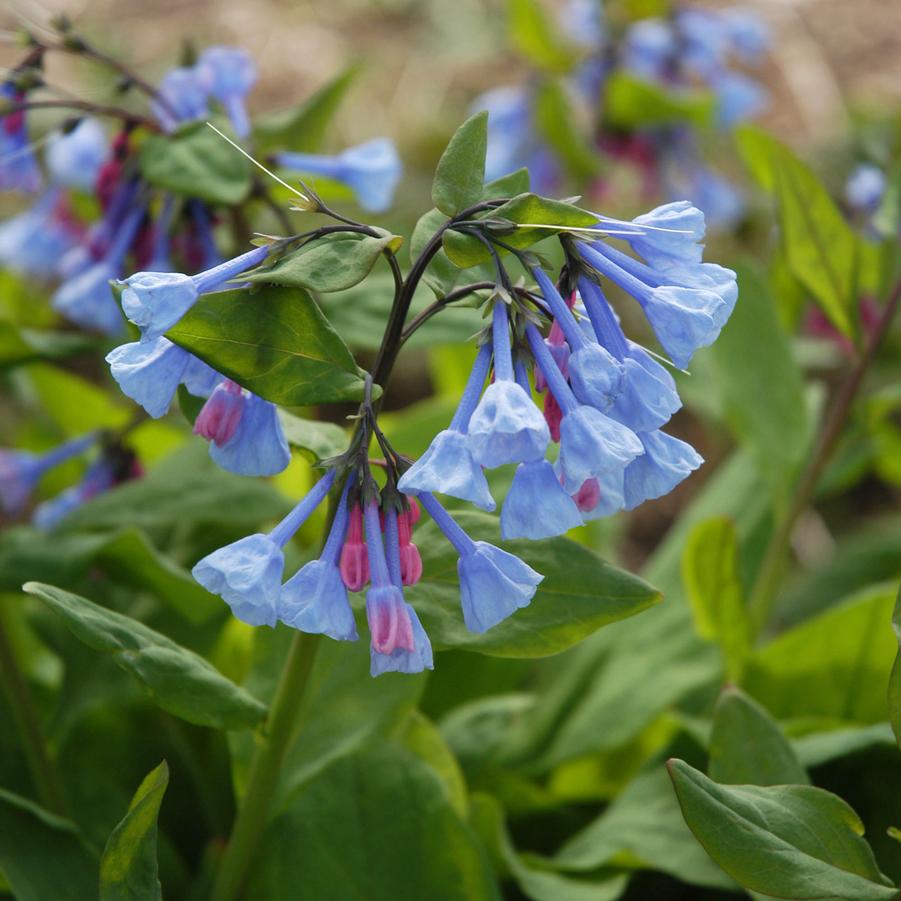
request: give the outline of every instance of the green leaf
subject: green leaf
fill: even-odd
[[[572,228],[586,228],[599,224],[598,216],[568,203],[528,193],[513,198],[500,207],[479,217],[506,220],[521,226],[511,234],[504,234],[503,241],[516,249],[525,249],[538,242]],[[489,261],[491,257],[484,245],[475,238],[449,230],[444,236],[444,248],[451,261],[460,268],[466,268]],[[524,225],[551,226],[555,228],[529,228]]]
[[[739,575],[737,536],[733,522],[725,517],[716,517],[697,524],[687,538],[682,564],[683,579],[698,633],[702,638],[716,642],[720,645],[729,678],[739,679],[751,646],[751,630]]]
[[[749,660],[743,687],[780,719],[820,716],[861,723],[874,723],[885,719],[885,689],[897,647],[889,627],[898,582],[870,588],[784,632],[755,652]]]
[[[739,300],[732,316],[711,351],[715,367],[715,383],[720,393],[726,418],[739,440],[747,444],[778,495],[785,493],[805,455],[808,444],[809,427],[803,380],[788,337],[780,326],[773,301],[758,273],[749,265],[738,266]],[[778,386],[778,390],[760,390],[765,385]]]
[[[373,901],[501,901],[485,852],[471,828],[460,819],[439,776],[417,755],[394,743],[383,741],[334,763],[277,813],[263,835],[257,862],[250,876],[247,897],[279,901],[294,901],[300,884],[309,898],[363,898]]]
[[[832,323],[843,335],[852,336],[856,331],[858,275],[858,241],[847,221],[813,171],[776,139],[758,130],[747,128],[738,133],[739,146],[757,180],[774,193],[778,203],[782,242],[788,264],[793,273],[807,289]]]
[[[138,164],[142,175],[151,185],[186,197],[195,198],[214,204],[233,205],[241,203],[249,193],[252,181],[249,161],[202,121],[184,126],[171,135],[151,135],[142,143],[138,157]],[[226,133],[231,134],[226,122],[215,120],[216,126]]]
[[[782,784],[809,784],[808,776],[797,755],[777,724],[762,707],[738,689],[731,686],[723,691],[715,706],[709,752],[708,774],[715,782],[723,784],[777,785]]]
[[[744,888],[783,899],[823,899],[827,901],[887,901],[897,897],[897,891],[879,871],[871,850],[862,837],[864,828],[854,811],[834,794],[809,786],[719,786],[681,760],[671,760],[668,765],[686,821],[709,855]]]
[[[237,528],[253,528],[261,521],[281,518],[290,508],[288,501],[266,482],[225,472],[210,460],[207,447],[202,442],[191,442],[152,469],[143,478],[126,483],[98,496],[71,514],[66,521],[66,529],[168,528],[196,523],[228,525]]]
[[[278,260],[271,268],[259,269],[241,278],[244,281],[307,289],[323,293],[345,290],[361,282],[370,272],[382,253],[388,250],[395,252],[400,248],[403,239],[398,236],[387,234],[381,237],[339,234],[322,238],[304,245],[298,250]]]
[[[899,644],[899,650],[890,674],[888,693],[889,718],[899,746],[901,746],[901,591],[900,589],[893,609],[892,622],[895,634]]]
[[[466,120],[451,138],[437,165],[432,188],[432,199],[437,209],[449,216],[453,216],[476,203],[480,198],[483,190],[487,144],[488,112],[480,112]]]
[[[346,450],[349,438],[346,431],[337,424],[305,419],[279,409],[279,419],[287,441],[291,446],[302,450],[313,463],[338,455]]]
[[[692,89],[668,89],[624,71],[616,71],[606,81],[602,108],[606,119],[610,126],[627,130],[652,126],[676,124],[687,122],[696,126],[703,126],[712,122],[716,101],[710,92]]]
[[[732,889],[735,885],[709,858],[699,846],[684,822],[664,768],[659,764],[635,778],[600,816],[569,839],[553,859],[560,868],[576,871],[589,871],[606,864],[625,863],[637,868],[659,870],[690,884],[714,888]]]
[[[254,131],[255,145],[262,150],[286,149],[297,152],[313,152],[319,150],[326,131],[353,80],[361,70],[356,66],[351,66],[319,88],[297,107],[269,114],[255,123]]]
[[[485,184],[480,200],[506,199],[529,192],[530,182],[530,174],[528,168],[522,167]]]
[[[11,887],[16,901],[83,901],[97,896],[97,863],[94,856],[88,849],[75,824],[52,814],[25,798],[0,788],[0,869]]]
[[[197,356],[218,371],[267,400],[288,406],[305,406],[314,404],[361,400],[364,392],[363,373],[357,366],[349,350],[309,295],[301,289],[262,286],[255,291],[240,290],[217,293],[202,297],[177,325],[166,334],[169,339]]]
[[[539,67],[553,72],[568,73],[579,60],[579,54],[576,48],[563,39],[541,5],[540,0],[508,0],[508,27],[511,44],[528,60]]]
[[[555,861],[518,853],[511,840],[505,822],[503,808],[493,796],[478,794],[472,797],[473,809],[471,819],[488,846],[508,870],[524,895],[533,901],[615,901],[625,893],[629,878],[628,874],[614,873],[590,880],[573,878],[556,870]]]
[[[252,728],[260,724],[266,715],[266,708],[241,688],[224,677],[201,657],[131,618],[99,606],[88,600],[55,587],[29,581],[22,589],[38,598],[58,616],[74,636],[93,649],[111,654],[116,663],[139,680],[155,703],[167,712],[193,723],[220,729]]]
[[[457,567],[458,554],[433,523],[429,523],[417,532],[416,540],[423,558],[424,578],[407,592],[436,648],[458,648],[503,657],[540,657],[558,653],[605,625],[639,613],[661,600],[659,593],[639,579],[608,564],[592,551],[562,537],[539,543],[524,541],[505,542],[502,547],[522,558],[545,577],[530,605],[483,634],[470,633],[464,626],[460,606]],[[462,513],[454,517],[473,538],[497,542],[497,522],[493,517],[476,513]]]
[[[71,333],[22,328],[18,328],[10,322],[0,320],[0,371],[44,359],[60,359],[94,349],[98,346],[95,338],[89,336]]]
[[[158,876],[157,853],[157,822],[160,806],[169,781],[168,765],[164,761],[143,780],[136,792],[126,815],[112,832],[104,850],[100,866],[100,890],[99,901],[161,901],[162,894]]]
[[[547,144],[555,153],[571,176],[579,182],[595,177],[602,166],[596,149],[586,138],[584,128],[580,127],[579,119],[565,90],[559,80],[549,78],[542,81],[536,90],[533,102],[534,115],[537,129]]]

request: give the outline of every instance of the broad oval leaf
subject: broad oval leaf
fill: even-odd
[[[304,288],[323,293],[345,290],[361,282],[370,272],[381,254],[387,250],[395,252],[401,247],[402,237],[388,234],[378,237],[340,234],[315,240],[279,260],[270,268],[257,270],[242,277],[242,281]]]
[[[172,714],[193,723],[220,729],[242,729],[258,726],[266,716],[266,707],[222,675],[201,657],[133,619],[50,585],[29,581],[22,589],[38,598],[54,612],[77,638],[93,649],[111,654],[116,663],[139,680],[157,705]]]
[[[477,202],[480,198],[483,190],[487,144],[487,133],[488,113],[483,111],[472,116],[459,127],[444,150],[436,169],[432,189],[432,199],[437,209],[449,216],[453,216]]]
[[[252,183],[249,161],[203,122],[188,124],[171,135],[152,135],[141,145],[138,162],[141,173],[150,184],[183,196],[231,206],[239,203],[247,197]],[[228,133],[227,123],[217,122],[217,126]]]
[[[811,786],[720,786],[681,760],[670,760],[668,766],[686,822],[710,856],[744,888],[783,899],[841,899],[845,901],[888,901],[897,897],[898,892],[880,872],[870,847],[863,838],[863,825],[852,809],[834,794]]]
[[[169,781],[168,764],[164,761],[143,780],[137,790],[126,814],[112,832],[103,852],[100,865],[100,888],[99,901],[161,901],[162,893],[158,875],[157,852],[157,822],[160,806]]]
[[[661,594],[640,579],[607,563],[592,551],[565,538],[556,538],[541,542],[517,541],[503,543],[504,548],[520,557],[545,577],[531,603],[485,633],[475,634],[466,630],[462,618],[457,570],[458,554],[431,521],[417,532],[415,538],[423,559],[424,576],[420,582],[406,591],[436,649],[458,648],[503,657],[542,657],[560,652],[605,625],[641,612],[660,600]],[[472,538],[488,540],[497,545],[497,521],[488,515],[466,512],[454,516]]]
[[[260,285],[255,291],[240,290],[217,293],[202,297],[180,322],[166,334],[169,339],[197,356],[218,371],[267,400],[288,406],[305,406],[324,403],[362,400],[364,390],[363,372],[357,366],[350,351],[308,294],[303,289]]]

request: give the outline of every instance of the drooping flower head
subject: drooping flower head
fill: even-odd
[[[205,49],[201,54],[196,65],[199,80],[209,95],[216,99],[225,109],[238,138],[243,139],[250,135],[250,123],[245,106],[245,99],[256,80],[257,74],[256,66],[250,54],[241,48],[218,46]]]

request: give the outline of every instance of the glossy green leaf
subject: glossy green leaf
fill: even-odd
[[[262,837],[261,850],[249,880],[248,897],[279,901],[294,901],[299,885],[312,898],[365,898],[369,901],[499,901],[500,894],[477,836],[455,811],[440,777],[414,753],[392,742],[383,741],[335,762],[278,812]]]
[[[744,594],[740,580],[736,529],[733,522],[726,517],[717,517],[698,523],[687,537],[682,565],[683,581],[699,635],[720,645],[728,676],[733,679],[739,679],[751,644],[751,629],[745,605]]]
[[[761,470],[773,485],[777,495],[785,493],[805,455],[808,444],[809,428],[803,380],[788,337],[780,325],[773,301],[762,279],[752,266],[738,266],[739,299],[733,314],[711,351],[715,367],[715,384],[721,395],[724,413],[736,436],[750,448]],[[778,390],[760,390],[765,385],[778,386]]]
[[[890,674],[888,693],[889,718],[899,746],[901,746],[901,591],[900,589],[893,609],[892,622],[895,634],[899,644],[899,650]]]
[[[541,135],[574,179],[581,181],[595,177],[601,168],[600,156],[597,150],[587,138],[564,86],[557,79],[547,78],[540,83],[536,90],[533,102],[536,126]]]
[[[241,688],[224,677],[201,657],[131,618],[99,606],[88,600],[55,587],[28,581],[23,590],[39,599],[56,614],[77,638],[95,650],[110,654],[118,665],[141,682],[154,702],[167,712],[193,723],[220,729],[238,729],[256,727],[266,716],[266,708]]]
[[[669,89],[621,70],[613,73],[606,81],[603,104],[604,116],[611,126],[629,130],[638,128],[688,122],[698,126],[709,124],[712,120],[715,107],[714,97],[708,92],[681,88]]]
[[[788,265],[796,277],[807,289],[836,328],[846,336],[855,334],[858,281],[858,241],[846,219],[812,170],[776,139],[756,129],[744,128],[738,134],[739,148],[759,182],[774,193],[778,204],[782,242]]]
[[[709,855],[744,888],[782,899],[822,899],[830,901],[887,901],[897,897],[897,891],[878,869],[871,850],[863,838],[863,825],[853,810],[835,795],[812,786],[720,786],[681,760],[671,760],[668,765],[686,821]]]
[[[503,809],[495,798],[484,794],[473,795],[471,820],[489,847],[509,872],[523,894],[532,901],[615,901],[624,894],[629,880],[628,874],[612,872],[593,878],[579,878],[559,871],[554,860],[518,853],[511,839],[506,826]]]
[[[457,566],[458,554],[432,522],[417,530],[416,540],[423,559],[424,575],[422,580],[406,592],[408,599],[415,606],[435,648],[458,648],[504,657],[540,657],[558,653],[605,625],[639,613],[660,600],[660,594],[639,579],[612,566],[588,549],[564,538],[557,538],[542,542],[515,541],[503,543],[503,547],[523,559],[545,577],[530,605],[518,611],[502,623],[482,634],[469,633],[465,628],[460,608]],[[461,513],[455,517],[463,528],[475,539],[497,543],[497,521],[492,517],[476,513]]]
[[[508,0],[508,27],[511,43],[530,62],[541,68],[554,72],[565,73],[571,70],[579,59],[578,50],[563,38],[542,5],[541,0]]]
[[[872,723],[885,719],[885,689],[897,647],[889,627],[897,588],[897,582],[866,590],[784,632],[755,652],[749,660],[743,687],[779,719],[820,716],[861,723]]]
[[[299,152],[313,152],[319,150],[327,129],[360,68],[351,66],[319,88],[296,107],[263,116],[254,125],[255,144],[264,151],[278,149]]]
[[[162,893],[158,876],[157,853],[157,822],[160,806],[169,781],[168,765],[163,760],[143,781],[137,790],[126,814],[112,832],[102,855],[100,867],[100,888],[99,901],[161,901]]]
[[[480,200],[506,199],[511,198],[529,192],[530,182],[530,174],[528,168],[523,167],[491,181],[485,184]]]
[[[139,151],[138,162],[142,176],[153,186],[187,197],[195,198],[211,203],[230,205],[238,204],[246,198],[250,190],[252,180],[249,161],[203,121],[184,126],[171,135],[152,135],[144,140]],[[218,120],[214,123],[223,131],[230,133],[227,124]]]
[[[289,406],[300,406],[362,399],[364,387],[363,375],[346,346],[309,295],[304,290],[262,285],[254,291],[238,290],[204,296],[166,336],[175,343],[196,355],[215,369],[267,400]]]
[[[709,750],[708,776],[716,782],[723,784],[777,785],[782,784],[807,784],[809,779],[793,748],[777,724],[764,708],[737,688],[729,687],[722,692],[715,708]]]
[[[259,269],[242,278],[250,283],[274,284],[288,287],[303,288],[324,293],[344,290],[358,284],[369,274],[379,257],[387,250],[395,252],[401,247],[402,238],[389,234],[379,237],[339,234],[318,239],[281,258],[271,268]]]
[[[609,863],[627,863],[636,868],[661,870],[689,884],[714,888],[734,888],[734,883],[710,859],[694,838],[685,824],[664,767],[658,764],[632,781],[599,817],[569,839],[553,859],[559,867],[574,871],[588,871]]]
[[[82,901],[97,896],[97,861],[74,824],[47,811],[25,798],[0,788],[0,869],[11,887],[16,901]]]
[[[480,218],[507,220],[520,226],[513,233],[503,235],[503,241],[516,249],[525,249],[538,242],[565,231],[569,228],[586,228],[599,224],[598,216],[568,203],[528,193],[513,198],[503,205],[484,214]],[[452,262],[463,269],[491,260],[490,255],[484,245],[475,238],[449,230],[444,236],[444,249]],[[530,228],[529,225],[550,227],[546,228]]]
[[[482,195],[484,182],[488,116],[487,112],[480,112],[467,119],[455,132],[438,162],[432,187],[432,199],[437,209],[448,216],[453,216],[476,203]]]

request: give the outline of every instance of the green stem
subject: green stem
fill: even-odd
[[[5,622],[0,621],[0,681],[4,686],[21,739],[23,751],[43,805],[53,812],[63,815],[69,814],[62,784],[52,758],[48,752],[30,689],[18,666],[13,649],[7,638],[8,632]]]
[[[234,901],[239,898],[251,862],[266,825],[272,797],[279,778],[282,763],[292,739],[297,719],[297,712],[310,675],[321,636],[298,632],[294,637],[271,705],[267,731],[254,754],[243,802],[235,821],[230,840],[220,864],[211,896],[211,901]]]
[[[901,281],[893,289],[877,327],[871,334],[859,359],[831,402],[812,455],[794,490],[786,510],[778,519],[763,556],[749,600],[749,610],[755,633],[759,635],[768,623],[789,555],[791,537],[798,519],[810,503],[820,478],[834,451],[865,377],[901,303]]]

